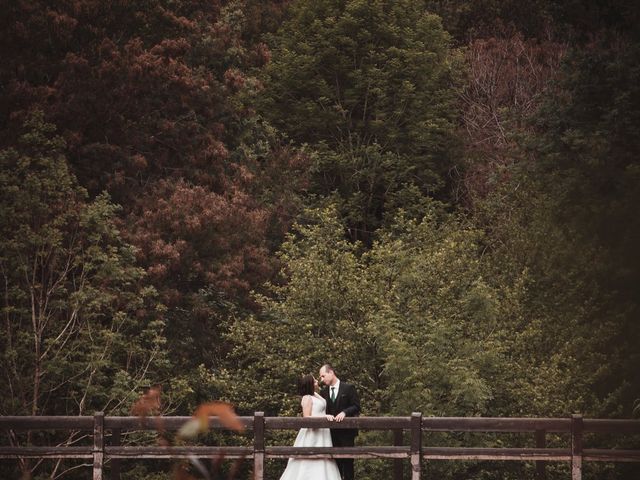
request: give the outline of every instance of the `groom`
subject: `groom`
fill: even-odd
[[[327,403],[327,407],[326,412],[331,420],[340,422],[347,416],[358,416],[360,412],[360,405],[358,395],[354,386],[340,381],[333,368],[330,364],[324,364],[320,369],[319,375],[321,382],[325,385],[320,393]],[[349,446],[354,446],[355,437],[359,432],[355,429],[331,429],[332,442],[334,447]],[[353,480],[354,476],[354,459],[337,459],[336,461],[343,480]]]

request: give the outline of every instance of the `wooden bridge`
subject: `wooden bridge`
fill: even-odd
[[[640,420],[588,419],[576,414],[569,418],[491,418],[469,417],[424,417],[419,413],[414,413],[409,417],[369,417],[347,418],[342,423],[328,422],[325,418],[265,417],[262,412],[256,412],[253,417],[239,417],[240,422],[252,435],[253,441],[251,446],[137,446],[120,444],[123,432],[152,430],[177,431],[192,417],[106,417],[98,411],[94,416],[12,417],[0,417],[0,430],[7,431],[47,430],[86,431],[92,432],[92,444],[84,446],[0,446],[0,459],[36,458],[67,459],[89,459],[92,463],[94,480],[105,480],[105,461],[110,461],[110,479],[120,479],[120,460],[207,458],[246,459],[253,462],[254,480],[263,480],[265,460],[276,458],[326,458],[389,459],[394,462],[393,480],[402,480],[405,460],[409,461],[412,480],[421,480],[423,462],[442,460],[471,460],[536,461],[536,479],[545,479],[545,462],[571,462],[571,480],[581,480],[583,462],[640,462],[640,448],[631,450],[592,448],[583,448],[583,435],[588,434],[611,434],[628,436],[640,434]],[[304,427],[321,428],[357,428],[365,430],[393,431],[393,444],[386,446],[371,446],[311,448],[266,445],[265,433],[270,430],[296,430]],[[486,448],[429,446],[427,435],[431,432],[483,432],[530,433],[535,440],[535,448]],[[547,448],[547,434],[558,434],[568,439],[564,448]],[[209,427],[213,429],[226,429],[217,417],[209,417]]]

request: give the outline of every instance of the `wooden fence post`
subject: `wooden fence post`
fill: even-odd
[[[420,480],[421,476],[422,460],[422,414],[418,412],[413,412],[411,418],[411,446],[410,451],[412,472],[411,473],[411,480]]]
[[[582,440],[583,428],[583,418],[581,414],[573,414],[571,418],[571,450],[572,480],[582,480],[582,456],[583,444]]]
[[[111,474],[110,476],[111,480],[120,480],[121,476],[120,475],[120,459],[110,459],[111,467]],[[112,429],[111,446],[120,446],[121,442],[121,431],[118,427],[118,429]]]
[[[536,480],[546,480],[546,462],[541,460],[535,461],[536,469]],[[546,430],[536,430],[535,432],[536,448],[546,448]]]
[[[103,480],[104,466],[104,412],[95,412],[94,417],[93,442],[93,480]]]
[[[403,480],[403,459],[399,458],[400,459],[394,459],[393,474],[393,480]],[[394,429],[393,432],[393,446],[403,446],[403,429]]]
[[[265,427],[264,412],[254,412],[254,426],[253,424],[254,431],[254,480],[263,480],[264,476],[265,443]]]

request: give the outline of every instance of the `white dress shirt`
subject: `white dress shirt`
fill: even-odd
[[[333,398],[331,393],[333,388],[335,393],[335,399],[337,399],[338,395],[339,388],[340,382],[338,379],[335,384],[329,387],[329,399]]]

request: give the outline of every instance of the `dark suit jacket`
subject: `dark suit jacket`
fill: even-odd
[[[334,415],[344,412],[347,417],[359,416],[360,410],[360,404],[358,395],[354,386],[350,384],[341,381],[336,397],[336,401],[331,403],[330,396],[330,390],[328,386],[323,387],[320,393],[327,403],[327,414]],[[331,429],[332,437],[338,436],[349,437],[355,437],[358,433],[358,429]]]

